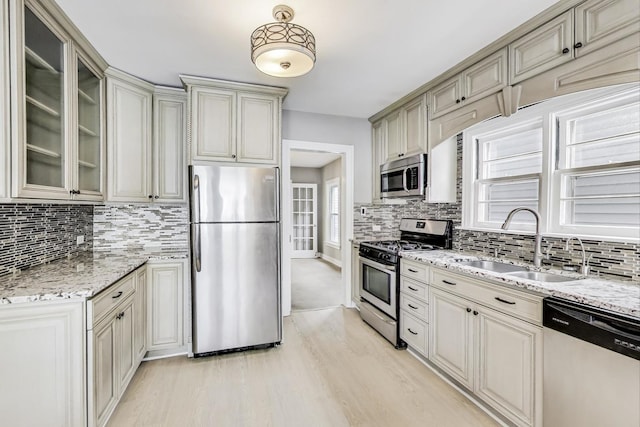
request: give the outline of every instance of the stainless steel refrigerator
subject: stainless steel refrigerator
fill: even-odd
[[[280,265],[279,168],[224,166],[190,166],[190,231],[191,235],[193,352],[196,357],[224,351],[276,344],[281,341],[282,333]]]

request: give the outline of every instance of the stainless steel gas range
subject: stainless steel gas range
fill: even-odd
[[[398,323],[399,315],[399,291],[400,251],[420,251],[440,249],[450,249],[452,245],[452,222],[447,220],[412,219],[406,218],[401,220],[400,229],[401,235],[399,240],[371,241],[361,243],[359,251],[360,287],[361,304],[360,313],[363,320],[374,328],[397,348],[403,348],[407,345],[399,338],[399,327]]]

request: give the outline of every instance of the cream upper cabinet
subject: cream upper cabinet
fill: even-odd
[[[385,119],[386,123],[386,151],[384,156],[382,161],[386,162],[397,159],[403,155],[403,118],[402,110],[398,110],[388,115]]]
[[[461,73],[449,79],[434,87],[430,92],[431,117],[435,118],[454,110],[463,105],[500,91],[507,83],[507,49],[504,48],[473,65]]]
[[[107,73],[107,115],[108,137],[107,142],[108,164],[108,184],[107,200],[112,201],[134,201],[141,202],[148,201],[152,197],[151,186],[152,154],[151,150],[152,136],[152,100],[153,86],[148,83],[116,70],[109,69]]]
[[[157,87],[117,70],[109,69],[107,73],[107,106],[108,142],[107,150],[109,162],[107,199],[111,201],[126,202],[137,202],[182,203],[186,202],[186,183],[184,173],[186,142],[186,94],[180,89]]]
[[[9,96],[10,92],[9,53],[9,34],[8,5],[6,1],[0,7],[0,200],[5,199],[10,197],[10,174],[11,170],[10,165],[10,117]]]
[[[280,133],[280,100],[273,96],[239,92],[237,99],[237,120],[238,128],[236,152],[238,162],[275,164],[279,163],[280,147],[279,137]]]
[[[288,91],[284,88],[255,85],[189,76],[180,76],[189,96],[189,123],[191,128],[190,141],[192,162],[208,161],[221,162],[232,162],[258,164],[278,164],[280,155],[281,111],[282,100]]]
[[[571,10],[559,16],[509,45],[509,56],[510,60],[509,73],[509,84],[515,84],[550,69],[569,61],[573,58],[573,11]]]
[[[509,45],[510,71],[509,83],[515,84],[610,44],[640,31],[640,2],[633,0],[588,0],[552,20]]]
[[[3,426],[86,426],[85,392],[86,388],[85,363],[86,350],[84,336],[85,324],[84,301],[78,300],[65,302],[38,302],[19,304],[3,304],[0,308],[0,340],[3,344],[0,353],[0,373],[2,380],[0,408]]]
[[[12,157],[12,197],[84,200],[103,200],[104,135],[103,72],[107,65],[96,52],[76,40],[59,19],[53,18],[40,2],[28,0],[12,0],[10,4],[11,76]]]
[[[578,57],[603,47],[617,40],[640,31],[640,3],[636,0],[589,0],[575,7],[575,55]]]
[[[187,198],[185,164],[186,166],[186,131],[187,99],[186,93],[180,89],[156,87],[154,91],[153,100],[153,193],[155,202],[186,202]]]
[[[381,157],[382,163],[408,156],[421,153],[426,153],[427,148],[426,125],[427,127],[426,104],[426,97],[423,95],[388,115],[382,120],[385,122],[384,131],[386,132],[383,156]]]

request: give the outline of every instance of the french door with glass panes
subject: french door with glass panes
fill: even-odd
[[[292,245],[293,249],[292,254],[292,258],[312,258],[316,256],[317,250],[317,184],[310,184],[292,183],[292,216]]]

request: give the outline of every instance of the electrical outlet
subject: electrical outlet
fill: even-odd
[[[78,235],[77,238],[77,245],[83,244],[85,241],[85,236],[83,235]]]
[[[366,216],[368,215],[368,211],[366,207],[361,207],[360,212],[361,216],[365,217]]]
[[[377,230],[377,232],[381,231],[381,226],[379,225],[372,225],[372,231],[376,232]]]

